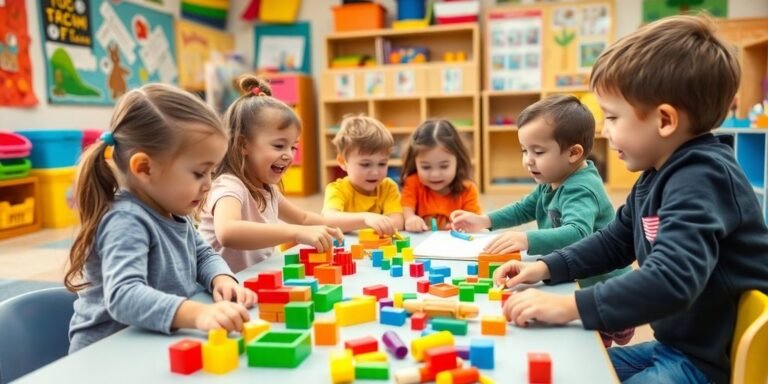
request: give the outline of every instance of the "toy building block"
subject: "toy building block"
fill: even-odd
[[[420,259],[415,262],[417,262],[423,264],[424,268],[424,269],[426,272],[430,271],[431,265],[431,260],[429,259]]]
[[[284,257],[284,265],[300,264],[300,259],[299,254],[285,254]]]
[[[495,284],[492,278],[478,278],[477,281],[478,283],[487,285],[490,287],[494,287]]]
[[[378,284],[376,285],[368,286],[363,288],[363,294],[366,295],[374,296],[378,299],[380,299],[388,297],[388,288],[386,285]]]
[[[409,266],[409,273],[410,277],[420,277],[424,276],[424,265],[421,263],[411,263]]]
[[[339,326],[347,326],[365,323],[368,322],[375,322],[377,319],[376,300],[356,299],[358,300],[353,300],[335,303],[334,308],[335,316]]]
[[[397,253],[397,249],[395,245],[386,245],[379,248],[383,251],[384,259],[386,260],[391,259],[395,257]]]
[[[348,350],[341,351],[332,351],[329,362],[332,383],[348,383],[355,380],[355,372],[352,353]]]
[[[428,317],[450,317],[460,319],[466,319],[478,317],[479,309],[475,304],[462,303],[450,300],[432,299],[425,299],[423,300],[406,300],[403,305],[406,310],[410,313],[421,312],[425,312]]]
[[[233,339],[229,339],[225,329],[216,329],[209,331],[208,341],[202,344],[202,352],[203,370],[208,373],[217,374],[225,374],[237,368],[239,360],[238,355],[238,348],[237,341]]]
[[[243,286],[247,289],[248,289],[254,292],[254,293],[258,293],[259,288],[258,285],[258,277],[254,277],[248,279],[243,282]]]
[[[472,366],[481,369],[494,369],[494,342],[490,339],[475,338],[470,341],[470,361]]]
[[[446,277],[450,277],[451,275],[451,268],[447,266],[432,266],[429,270],[430,274],[440,274]]]
[[[463,284],[459,286],[459,300],[463,302],[474,302],[475,289],[474,287],[470,285],[465,285]]]
[[[383,259],[383,251],[376,249],[378,250],[375,250],[371,251],[371,255],[372,265],[374,267],[381,267],[381,266]]]
[[[397,292],[393,294],[393,303],[395,308],[402,308],[403,306],[403,297],[404,293],[400,292]]]
[[[431,348],[425,351],[424,354],[424,359],[426,366],[428,366],[430,370],[436,374],[440,372],[455,369],[457,368],[457,354],[454,346],[449,345]]]
[[[291,302],[300,301],[312,301],[312,294],[311,287],[307,286],[300,286],[298,287],[292,287],[292,288],[289,294],[289,298]]]
[[[483,282],[478,282],[476,283],[470,283],[474,286],[475,290],[475,293],[486,294],[488,293],[491,287],[492,286]]]
[[[470,263],[468,264],[467,265],[467,275],[477,275],[478,267],[479,266],[475,263]]]
[[[388,298],[378,299],[379,307],[380,309],[384,307],[394,307],[394,302],[392,299]]]
[[[402,256],[395,256],[391,259],[392,261],[392,266],[402,266],[404,265],[404,261]]]
[[[242,334],[244,338],[244,342],[248,343],[265,332],[271,328],[271,324],[266,321],[255,319],[243,324],[243,330]]]
[[[402,257],[405,262],[412,262],[414,259],[413,249],[409,245],[408,247],[404,247],[401,251],[401,253]]]
[[[173,344],[169,347],[170,367],[171,372],[187,375],[195,372],[201,369],[203,365],[202,356],[202,343],[197,340],[185,339]]]
[[[259,319],[265,321],[272,323],[277,322],[278,322],[278,320],[277,313],[273,312],[269,312],[259,311]]]
[[[436,232],[439,230],[436,218],[432,217],[434,218],[431,218],[431,230],[432,232]]]
[[[430,334],[426,336],[414,339],[411,342],[411,353],[414,359],[418,362],[423,361],[425,351],[442,346],[454,346],[454,335],[447,331],[442,331]]]
[[[370,228],[365,228],[367,229],[362,229],[358,231],[358,237],[359,241],[363,242],[364,241],[377,241],[381,238],[380,237],[374,230]]]
[[[382,340],[388,352],[398,359],[403,359],[408,353],[408,348],[399,336],[393,331],[386,331],[382,336]]]
[[[354,357],[356,363],[367,362],[387,362],[388,360],[387,354],[381,351],[377,351],[373,352],[369,352],[356,355]]]
[[[507,324],[505,316],[495,315],[481,316],[481,335],[494,335],[503,336],[506,334]]]
[[[425,279],[421,279],[417,281],[417,292],[422,293],[428,293],[430,286],[430,281]]]
[[[336,319],[318,319],[313,323],[314,339],[315,345],[320,346],[337,345],[339,338],[339,328],[335,320]]]
[[[529,371],[529,383],[551,383],[552,373],[552,367],[550,355],[547,353],[538,353],[530,352],[527,354]]]
[[[507,290],[503,291],[502,290],[501,305],[503,307],[507,299],[512,295],[512,291],[505,291]]]
[[[454,277],[452,278],[451,279],[451,284],[457,286],[458,286],[462,283],[467,282],[467,278],[461,277]]]
[[[282,271],[266,271],[258,274],[258,290],[267,289],[276,289],[282,287],[283,285]]]
[[[455,319],[444,317],[436,317],[431,320],[431,324],[432,328],[436,331],[448,331],[455,335],[466,335],[468,330],[468,324],[466,320],[459,319]]]
[[[358,244],[354,244],[350,246],[351,257],[354,259],[362,259],[364,258],[364,254],[362,245]]]
[[[304,360],[311,352],[311,337],[309,331],[294,330],[287,330],[283,331],[269,331],[265,333],[246,346],[246,351],[249,367],[261,367],[294,368],[301,364]]]
[[[286,280],[291,279],[301,279],[305,277],[305,268],[303,264],[294,264],[288,265],[283,267],[283,275]]]
[[[404,309],[400,308],[388,307],[382,307],[380,310],[380,323],[387,325],[400,326],[404,325],[407,318],[407,313]]]
[[[397,252],[402,252],[403,248],[410,247],[411,245],[410,237],[402,237],[401,235],[401,239],[396,239],[395,244],[397,248]]]
[[[295,287],[302,286],[307,286],[311,288],[312,295],[313,294],[318,291],[318,287],[319,285],[317,279],[314,277],[306,277],[302,279],[290,279],[283,282],[285,286]]]
[[[342,280],[342,275],[340,266],[330,265],[322,265],[314,268],[314,275],[320,284],[341,284]]]
[[[337,303],[342,301],[343,293],[342,285],[324,285],[318,289],[316,293],[314,293],[312,297],[315,304],[315,312],[327,312],[333,309],[333,306]]]
[[[414,312],[410,318],[411,322],[411,329],[414,330],[422,330],[426,327],[427,317],[426,313],[422,312]]]
[[[489,268],[490,263],[502,263],[506,262],[510,260],[520,260],[521,258],[519,251],[514,253],[504,254],[493,254],[481,253],[478,257],[478,277],[485,278],[492,277],[492,274]]]
[[[348,340],[344,342],[344,348],[351,351],[353,355],[356,355],[370,352],[374,352],[378,351],[378,340],[371,336],[365,336],[365,337],[354,339]]]
[[[360,362],[355,365],[355,378],[363,380],[389,380],[389,364],[386,362]]]
[[[458,357],[465,361],[469,361],[469,355],[470,351],[469,346],[464,345],[462,346],[455,346],[456,351]]]
[[[414,300],[418,298],[417,294],[415,293],[403,293],[402,297],[403,301],[403,302],[407,300]]]
[[[480,381],[480,374],[478,369],[473,367],[467,368],[459,368],[441,372],[436,375],[436,384],[471,384]]]
[[[340,241],[339,241],[336,239],[334,239],[333,242],[333,246],[336,247],[344,247],[345,245],[344,239],[343,239]]]
[[[480,279],[476,276],[467,276],[464,280],[465,282],[470,283],[477,283],[479,280]]]
[[[443,298],[455,296],[459,294],[459,288],[453,285],[444,283],[440,283],[436,284],[431,284],[429,288],[429,293],[435,296],[443,297]]]
[[[310,263],[330,263],[332,260],[332,255],[327,252],[321,252],[323,253],[317,252],[319,253],[313,253],[309,254],[308,261]]]
[[[500,267],[504,263],[494,262],[490,262],[488,265],[488,275],[489,277],[493,277],[496,269]]]
[[[430,272],[428,278],[428,279],[430,283],[435,285],[444,283],[445,279],[444,275],[438,273],[434,273]]]
[[[481,374],[478,382],[481,384],[496,384],[496,382],[492,379],[486,376]]]
[[[502,289],[500,288],[491,288],[488,293],[488,297],[489,301],[500,301],[501,299],[502,293]]]
[[[403,275],[403,269],[402,265],[395,265],[391,267],[390,272],[390,276],[393,277],[402,277]]]
[[[275,289],[260,289],[257,295],[257,299],[258,303],[273,304],[285,304],[290,302],[290,296],[291,288],[282,287]]]
[[[381,269],[384,270],[390,270],[391,268],[391,260],[389,259],[383,259],[381,262]]]
[[[285,305],[285,321],[287,329],[310,329],[314,320],[314,303],[310,301],[308,302],[291,302]]]
[[[235,339],[238,345],[238,355],[242,355],[244,353],[245,349],[245,344],[244,337],[241,335]]]

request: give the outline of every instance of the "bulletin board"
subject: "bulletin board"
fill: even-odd
[[[614,1],[601,0],[572,3],[545,3],[533,5],[500,7],[491,9],[487,15],[488,25],[487,32],[486,89],[497,91],[555,91],[559,89],[580,88],[588,85],[591,68],[599,55],[612,42],[615,35]]]
[[[254,45],[255,58],[254,63],[257,69],[261,70],[287,72],[299,72],[309,75],[311,74],[311,43],[310,26],[308,22],[303,21],[288,25],[258,25],[254,27]]]
[[[28,107],[36,105],[38,101],[33,90],[32,75],[32,68],[29,53],[30,38],[28,30],[25,0],[5,0],[0,2],[0,106]]]
[[[179,85],[183,88],[190,91],[205,91],[205,75],[204,64],[210,59],[212,51],[226,54],[234,50],[234,37],[230,34],[191,22],[180,20],[176,22],[176,43],[178,50]]]
[[[117,2],[106,0],[42,0],[40,6],[40,20],[43,52],[47,77],[46,82],[47,96],[51,104],[74,104],[113,105],[116,99],[129,90],[150,82],[176,83],[178,76],[172,15],[129,2]]]

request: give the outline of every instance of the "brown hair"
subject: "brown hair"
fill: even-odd
[[[230,174],[241,180],[257,203],[260,210],[266,209],[267,201],[263,194],[259,192],[258,188],[250,179],[247,174],[245,157],[242,150],[248,141],[254,138],[257,132],[268,124],[265,111],[270,110],[278,113],[277,128],[282,130],[294,127],[301,130],[301,124],[295,112],[288,105],[272,96],[271,89],[267,82],[251,74],[245,74],[238,77],[238,86],[243,93],[226,111],[224,117],[224,125],[229,132],[228,152],[216,173],[216,177],[225,174]],[[264,188],[271,192],[268,186],[264,184]]]
[[[75,182],[75,196],[81,225],[69,254],[69,266],[65,274],[64,285],[72,292],[86,288],[90,282],[75,282],[83,277],[83,269],[93,247],[98,227],[103,217],[110,208],[120,185],[119,180],[128,173],[129,160],[135,153],[144,152],[151,156],[162,156],[178,154],[185,145],[188,133],[220,134],[226,136],[219,118],[211,108],[194,95],[169,85],[159,84],[150,84],[128,92],[119,99],[111,119],[109,130],[114,140],[113,157],[114,167],[105,160],[105,150],[109,145],[104,141],[96,142],[85,151],[79,162]]]
[[[448,120],[427,120],[418,127],[412,134],[405,154],[401,176],[401,184],[404,184],[407,177],[417,172],[416,165],[416,158],[422,151],[431,149],[440,146],[455,156],[457,160],[457,165],[456,174],[453,181],[449,184],[449,190],[454,196],[458,195],[464,191],[466,181],[471,180],[472,172],[471,160],[469,152],[455,127]]]
[[[521,130],[525,125],[540,117],[545,119],[546,123],[553,126],[554,138],[563,152],[573,145],[581,145],[584,151],[583,158],[587,157],[590,153],[593,145],[595,133],[595,123],[594,116],[574,95],[553,95],[540,100],[524,109],[517,118],[517,124]]]
[[[391,133],[386,129],[382,123],[371,117],[360,115],[356,116],[347,116],[342,120],[340,129],[335,136],[332,142],[336,149],[338,154],[345,157],[354,150],[358,151],[362,154],[367,155],[391,151],[394,145],[394,139]]]
[[[671,16],[647,25],[618,41],[601,54],[593,67],[590,87],[598,92],[612,92],[620,94],[634,107],[636,113],[642,117],[650,108],[666,103],[686,112],[691,123],[692,133],[697,134],[707,132],[716,127],[723,121],[732,102],[740,82],[740,67],[732,47],[716,35],[715,27],[710,18],[702,16]]]

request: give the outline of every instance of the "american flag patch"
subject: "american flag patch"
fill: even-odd
[[[659,216],[650,216],[648,217],[643,217],[642,219],[643,229],[645,237],[649,242],[653,243],[656,239],[658,230],[659,222]]]

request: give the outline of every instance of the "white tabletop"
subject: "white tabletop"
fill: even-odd
[[[340,343],[334,347],[312,347],[312,352],[297,369],[259,368],[248,368],[245,354],[241,355],[239,368],[229,374],[218,376],[199,371],[188,376],[171,373],[169,367],[168,346],[184,338],[206,339],[205,333],[193,330],[184,330],[168,336],[131,327],[51,364],[20,379],[22,383],[76,382],[77,384],[115,382],[146,383],[171,382],[187,383],[208,382],[237,383],[330,383],[329,362],[330,351],[342,349],[344,340],[371,335],[380,340],[380,350],[385,350],[380,336],[387,330],[395,330],[409,347],[411,339],[421,336],[419,332],[410,330],[409,321],[402,328],[374,323],[340,328]],[[507,336],[485,336],[480,334],[479,319],[470,322],[468,336],[455,336],[457,345],[469,345],[470,339],[479,337],[494,339],[495,369],[481,372],[501,383],[527,383],[527,352],[547,352],[551,356],[553,368],[553,383],[616,383],[617,379],[597,332],[584,330],[578,321],[563,327],[533,326],[523,329],[508,324]],[[388,285],[390,298],[396,292],[416,293],[416,278],[408,277],[408,269],[404,267],[404,277],[391,278],[388,271],[372,268],[369,259],[357,260],[357,274],[343,277],[343,292],[345,297],[361,295],[363,287],[378,284]],[[283,257],[274,257],[237,274],[242,281],[263,271],[282,269]],[[475,299],[482,315],[502,314],[499,301],[488,301],[488,295],[478,294]],[[451,266],[452,276],[466,276],[466,262],[433,260],[434,265]],[[403,360],[390,359],[390,379],[398,369],[418,366],[409,355]],[[555,286],[541,286],[542,291],[565,294],[572,293],[577,287],[572,283]],[[202,302],[211,302],[210,294],[200,293],[192,298]],[[413,235],[411,239],[412,247],[424,239],[425,235]],[[317,318],[334,316],[331,312],[315,314]],[[285,328],[283,324],[272,324],[272,329],[281,330]],[[354,236],[347,236],[348,245],[357,241]],[[258,309],[250,310],[252,318],[258,318]],[[429,295],[417,294],[421,298]]]

